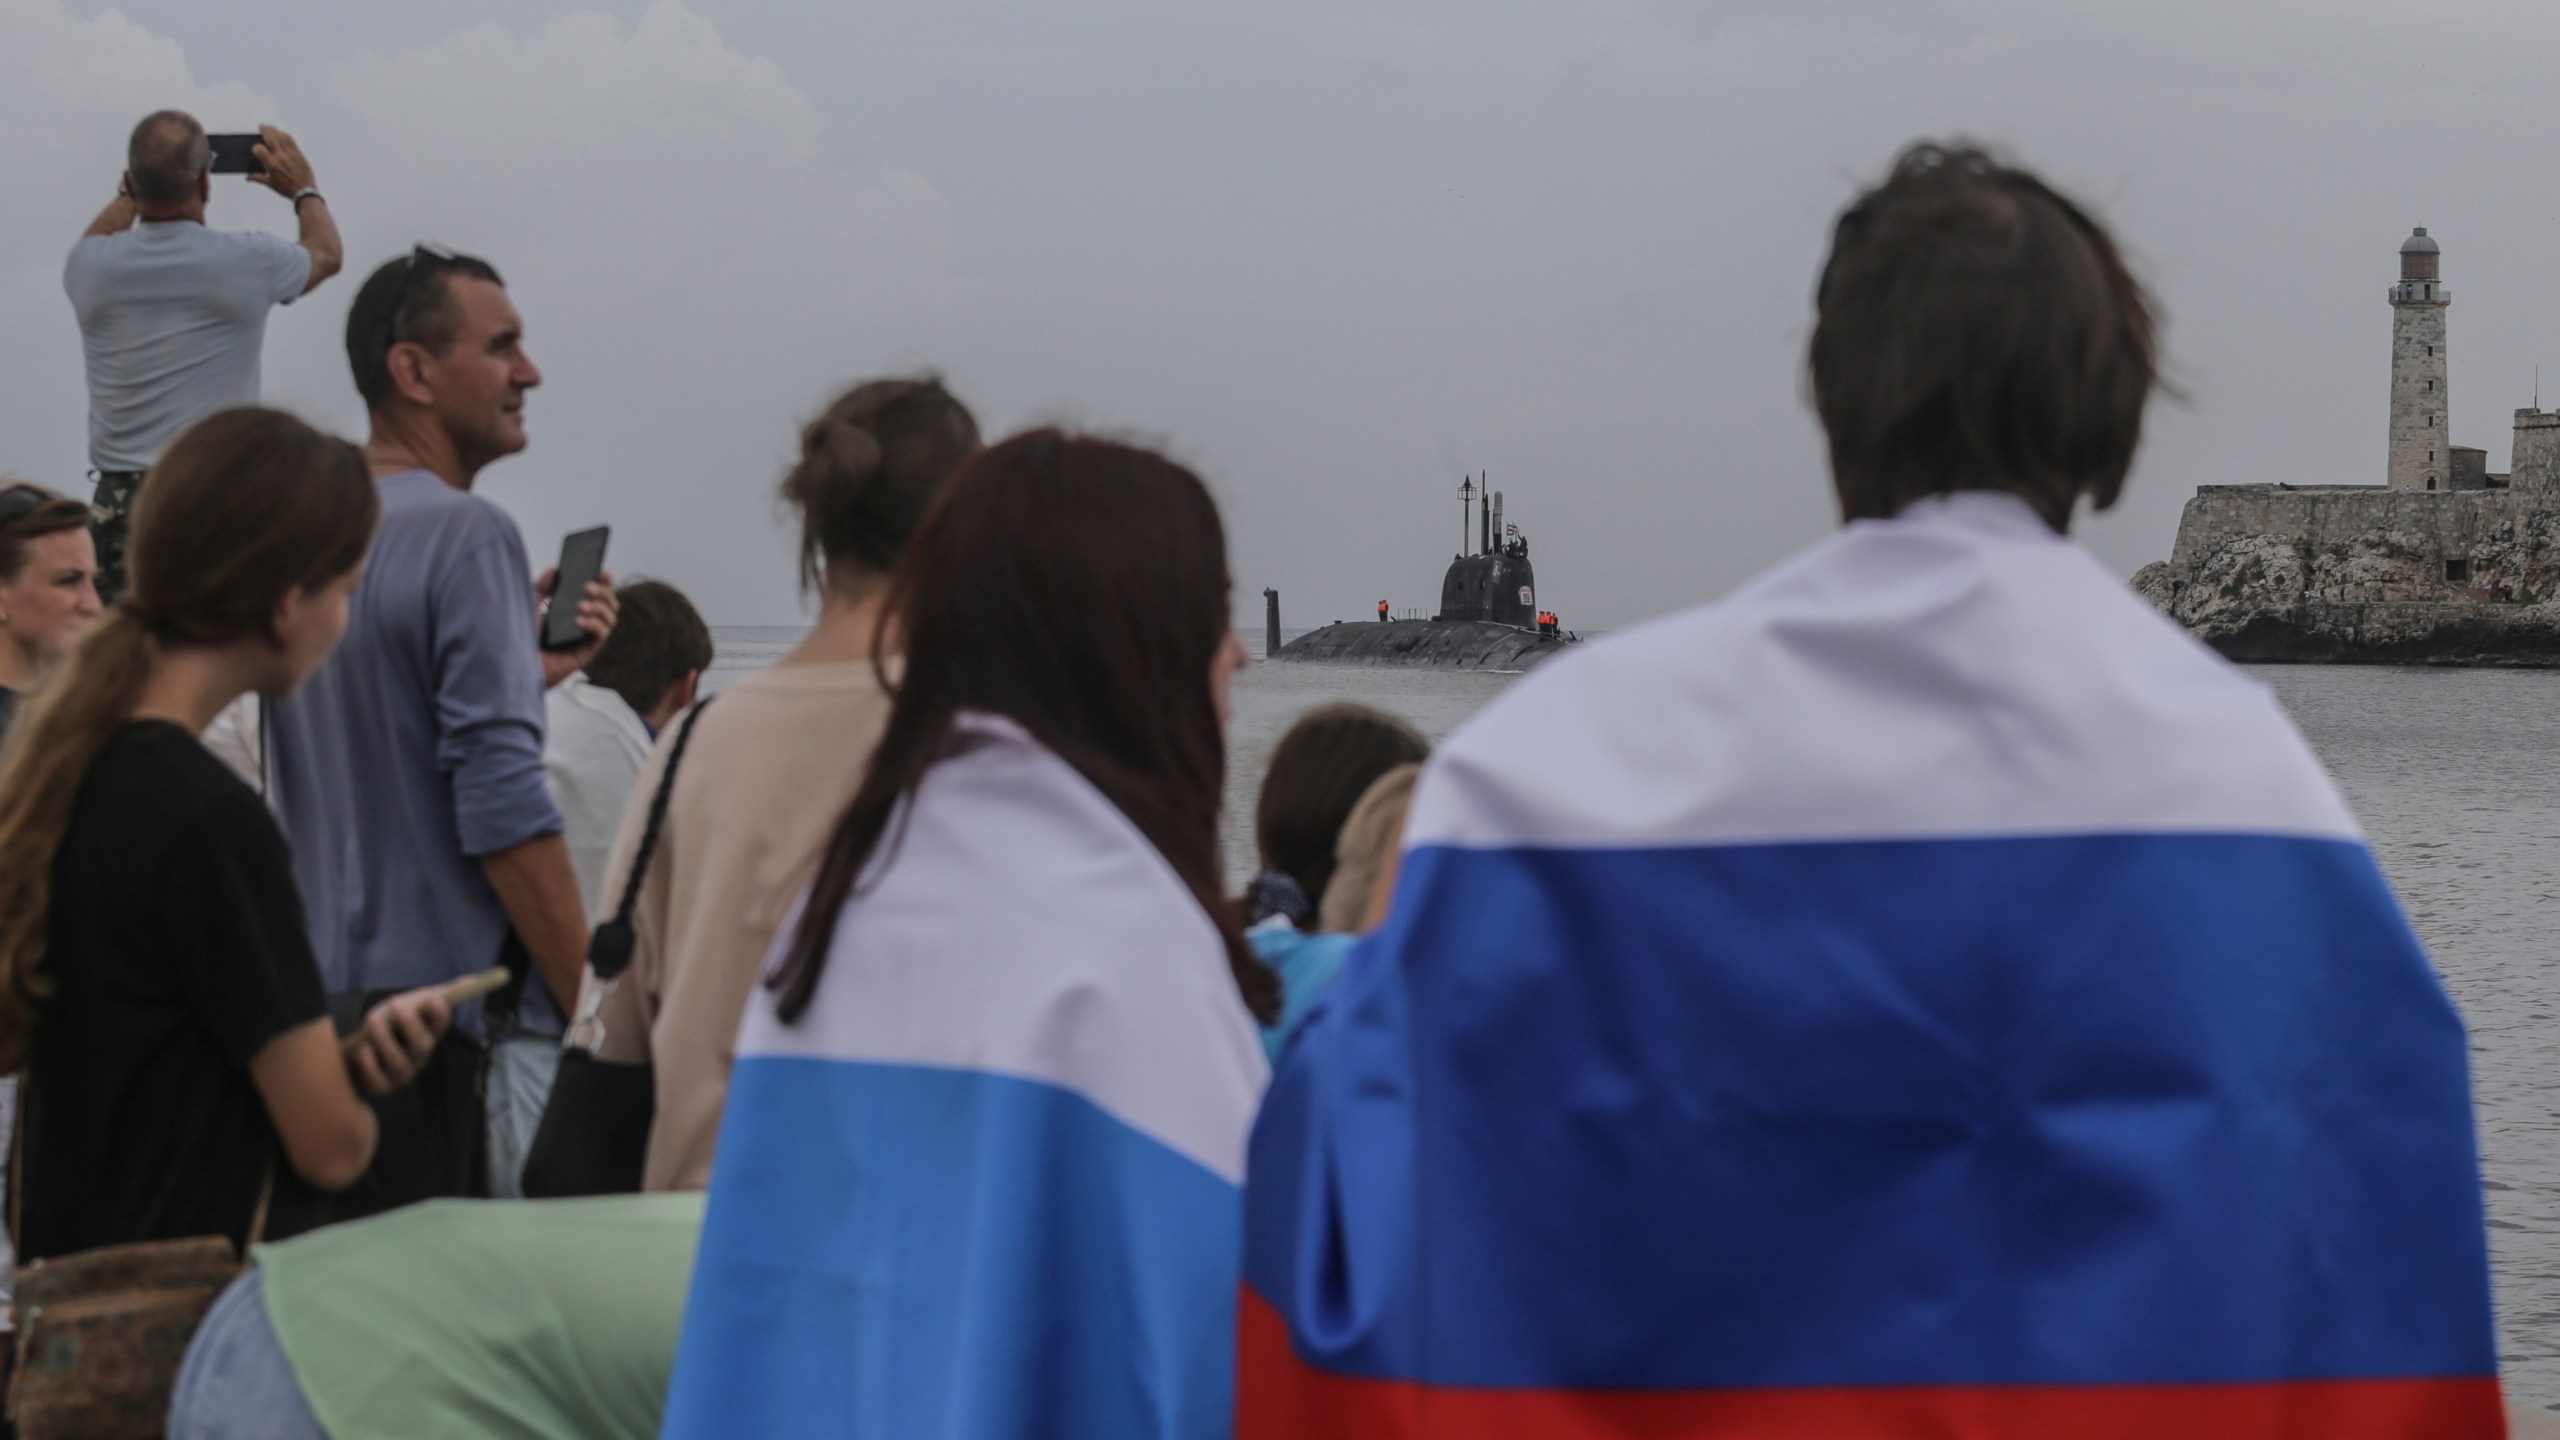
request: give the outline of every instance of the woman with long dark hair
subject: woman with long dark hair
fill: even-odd
[[[336,1190],[366,1171],[376,1140],[375,1117],[358,1088],[380,1095],[406,1081],[447,1021],[445,1002],[425,991],[384,1003],[349,1050],[332,1031],[284,840],[263,801],[198,743],[210,720],[243,693],[288,694],[335,646],[379,509],[360,451],[277,411],[238,408],[205,419],[174,443],[154,471],[132,522],[130,590],[26,708],[0,770],[0,1072],[23,1067],[19,1256],[26,1261],[126,1242],[214,1235],[249,1241],[280,1178]]]
[[[744,1023],[667,1415],[666,1435],[1219,1436],[1228,1430],[1242,1145],[1266,1073],[1253,1025],[1279,998],[1221,899],[1217,835],[1226,683],[1244,657],[1231,629],[1223,527],[1200,480],[1162,455],[1044,429],[986,450],[956,476],[908,546],[886,604],[906,643],[888,726]]]

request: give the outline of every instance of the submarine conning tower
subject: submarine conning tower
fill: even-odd
[[[1502,524],[1502,498],[1499,492],[1489,492],[1485,500],[1479,552],[1455,557],[1445,574],[1439,611],[1434,618],[1441,621],[1486,621],[1527,629],[1535,628],[1538,612],[1534,576],[1525,536],[1505,536]]]

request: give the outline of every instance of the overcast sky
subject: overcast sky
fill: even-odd
[[[2438,235],[2451,288],[2453,438],[2504,458],[2539,362],[2560,396],[2560,98],[2546,61],[2560,25],[2548,3],[2231,5],[2222,0],[2097,7],[1892,0],[1263,3],[1085,0],[1072,5],[724,0],[354,6],[336,0],[0,0],[0,469],[70,488],[85,483],[84,391],[61,259],[114,185],[131,122],[173,104],[224,130],[272,120],[297,131],[344,226],[352,270],[270,321],[266,397],[356,435],[362,422],[339,349],[345,309],[362,271],[423,238],[486,254],[506,273],[548,381],[528,408],[533,448],[482,477],[543,557],[569,527],[612,522],[615,568],[676,582],[718,623],[788,623],[801,612],[772,485],[802,419],[847,379],[927,365],[943,371],[993,434],[1049,418],[1160,438],[1211,480],[1229,517],[1240,616],[1277,585],[1290,625],[1364,615],[1379,597],[1427,608],[1458,535],[1457,480],[1485,469],[1535,543],[1543,599],[1579,628],[1607,628],[1720,594],[1832,523],[1820,449],[1799,376],[1812,282],[1835,210],[1911,138],[1965,134],[1997,143],[2097,206],[2158,292],[2183,403],[2158,405],[2126,502],[2086,534],[2120,571],[2166,555],[2180,505],[2198,483],[2383,479],[2389,283],[2410,225]],[[212,222],[292,231],[283,200],[225,177]]]

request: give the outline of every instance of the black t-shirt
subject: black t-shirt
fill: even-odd
[[[38,1007],[22,1113],[27,1133],[21,1262],[110,1244],[220,1234],[241,1242],[270,1163],[283,1166],[279,1138],[246,1066],[277,1035],[326,1014],[322,981],[310,947],[285,840],[262,800],[180,726],[139,720],[118,728],[82,783],[54,872],[46,969],[56,988]]]
[[[14,722],[21,698],[15,690],[0,686],[0,737],[4,737]]]

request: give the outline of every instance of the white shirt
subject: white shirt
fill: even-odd
[[[548,787],[565,821],[564,833],[591,923],[603,920],[620,897],[619,878],[605,875],[607,859],[635,784],[652,751],[653,740],[641,719],[619,695],[576,674],[548,692],[544,762]]]
[[[218,714],[199,738],[202,744],[260,794],[268,792],[264,767],[263,719],[260,698],[254,693],[244,694]]]
[[[309,279],[311,256],[300,244],[266,232],[221,232],[192,221],[141,222],[120,233],[80,239],[65,264],[64,283],[82,332],[90,400],[90,461],[101,471],[144,471],[187,426],[217,410],[258,401],[264,328],[269,308],[300,296]]]

